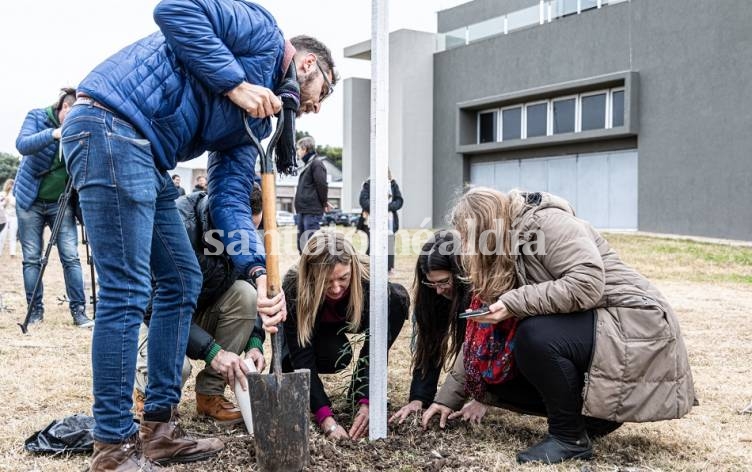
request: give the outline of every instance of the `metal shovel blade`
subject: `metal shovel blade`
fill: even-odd
[[[310,372],[307,368],[290,373],[275,372],[270,374],[248,373],[249,393],[251,400],[257,463],[261,471],[300,471],[309,464],[309,428]]]

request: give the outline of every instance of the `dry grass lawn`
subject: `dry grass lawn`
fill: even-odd
[[[630,235],[606,235],[627,262],[652,279],[673,304],[681,322],[689,353],[700,403],[685,419],[659,423],[629,424],[595,443],[595,460],[552,467],[527,467],[523,470],[640,471],[681,471],[752,470],[752,416],[738,413],[752,398],[752,249]],[[55,457],[31,455],[23,450],[23,440],[52,421],[74,413],[90,414],[91,401],[90,352],[90,330],[73,327],[66,305],[57,302],[64,293],[62,270],[54,250],[45,278],[46,320],[23,337],[16,323],[24,318],[25,310],[20,257],[0,256],[0,364],[2,368],[0,387],[0,471],[79,471],[86,467],[88,457],[80,455]],[[312,437],[313,470],[517,470],[514,453],[540,438],[545,432],[545,420],[493,409],[479,428],[454,423],[445,431],[422,432],[415,422],[391,429],[389,439],[369,444],[330,444],[314,431]],[[215,460],[176,468],[172,470],[255,470],[252,442],[242,429],[224,430],[196,418],[192,380],[185,389],[181,410],[188,430],[202,434],[217,434],[226,441],[226,449]],[[389,375],[391,411],[405,403],[410,381],[409,328],[408,324],[392,351]],[[397,259],[397,274],[393,279],[410,287],[416,258],[404,249]],[[332,376],[326,380],[332,389],[345,386],[345,376]],[[283,257],[283,270],[298,259],[288,244],[288,256]],[[342,398],[335,398],[335,409],[341,411]],[[203,367],[203,362],[196,362],[194,373]]]

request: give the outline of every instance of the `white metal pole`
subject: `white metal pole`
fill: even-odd
[[[387,178],[389,141],[388,132],[388,106],[389,92],[388,88],[389,66],[388,0],[372,0],[371,112],[370,211],[369,225],[371,230],[370,243],[370,318],[369,331],[370,341],[369,364],[369,438],[373,440],[386,437],[387,401],[387,335],[388,329],[387,246],[388,195],[390,187]]]

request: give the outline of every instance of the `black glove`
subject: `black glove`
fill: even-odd
[[[276,163],[277,171],[283,174],[291,175],[295,175],[297,166],[296,151],[296,132],[295,121],[300,105],[300,90],[296,75],[295,63],[291,62],[287,72],[280,86],[275,90],[275,94],[279,96],[283,103],[280,119],[283,119],[283,129],[279,139],[275,147]]]

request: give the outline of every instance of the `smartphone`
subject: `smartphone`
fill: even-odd
[[[463,312],[458,315],[461,319],[472,318],[482,316],[490,313],[490,309],[487,307],[481,307],[480,309],[466,312]]]

